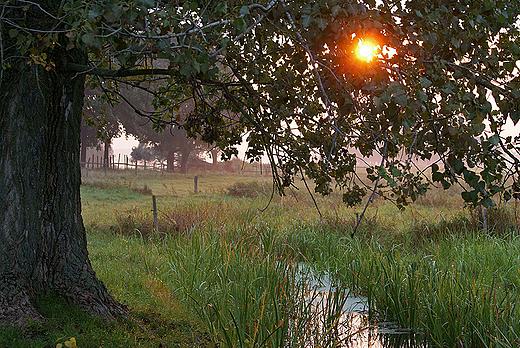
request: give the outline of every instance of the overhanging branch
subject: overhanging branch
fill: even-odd
[[[73,63],[67,63],[67,70],[70,72],[80,73],[98,76],[101,77],[109,77],[113,78],[122,77],[143,76],[148,75],[166,75],[170,76],[174,75],[174,72],[167,69],[157,69],[153,68],[145,69],[133,69],[129,70],[125,69],[117,69],[119,70],[97,68],[79,64]]]

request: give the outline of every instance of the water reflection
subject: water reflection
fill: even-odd
[[[326,276],[319,277],[312,273],[306,272],[305,276],[309,290],[307,297],[311,304],[312,310],[315,314],[315,330],[320,333],[320,342],[310,342],[308,346],[313,348],[317,343],[321,346],[352,348],[423,348],[428,346],[425,342],[425,336],[399,327],[393,323],[369,321],[369,310],[366,297],[357,296],[348,290],[338,290],[334,287]],[[336,325],[332,325],[331,320],[335,319]]]

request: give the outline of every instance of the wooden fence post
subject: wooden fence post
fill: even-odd
[[[156,233],[158,232],[158,228],[157,211],[156,196],[154,195],[152,195],[153,211],[153,217],[154,229],[154,233]]]
[[[486,235],[488,232],[488,213],[487,208],[483,207],[482,208],[482,220],[484,232]]]

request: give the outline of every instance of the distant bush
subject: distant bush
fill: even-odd
[[[229,195],[237,197],[242,197],[255,198],[260,196],[264,196],[271,192],[271,188],[270,184],[263,182],[237,182],[227,188]]]

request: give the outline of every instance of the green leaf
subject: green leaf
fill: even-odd
[[[423,88],[427,88],[431,86],[432,84],[432,82],[428,79],[424,77],[421,77],[420,79],[421,87]]]
[[[186,76],[190,76],[192,71],[192,67],[188,64],[184,64],[179,71],[181,75]]]
[[[405,94],[400,94],[395,96],[394,95],[394,99],[396,103],[402,107],[406,107],[407,106],[408,98]]]
[[[496,134],[494,135],[487,140],[492,144],[496,146],[499,144],[499,136]]]
[[[444,178],[444,174],[440,172],[436,171],[434,172],[433,172],[432,176],[432,180],[436,182],[439,182],[443,180]]]
[[[17,37],[19,32],[18,31],[17,29],[10,29],[9,32],[10,39],[11,38]]]
[[[81,39],[86,45],[90,46],[94,43],[95,37],[96,36],[92,33],[87,33],[82,35]]]
[[[493,198],[488,197],[484,199],[483,199],[481,203],[482,203],[483,206],[487,208],[491,208],[491,207],[495,206],[495,204],[493,200],[491,199]]]
[[[310,27],[311,23],[312,23],[313,19],[312,17],[307,15],[303,15],[302,18],[303,19],[302,22],[303,27],[306,28]]]
[[[244,19],[239,17],[240,18],[235,18],[233,22],[233,26],[238,30],[240,31],[244,31],[246,27],[246,25]]]
[[[514,111],[511,111],[510,115],[511,121],[512,119],[514,125],[516,125],[520,119],[520,110],[513,110]]]
[[[240,14],[243,15],[251,14],[250,13],[249,7],[244,5],[240,10]]]
[[[221,1],[223,2],[219,2],[215,9],[216,12],[220,14],[226,14],[228,10],[228,6],[226,1]]]
[[[479,124],[474,124],[472,127],[476,134],[481,134],[485,129],[485,125],[481,123],[477,123]]]
[[[148,8],[153,8],[155,5],[155,1],[153,0],[139,0],[135,2],[142,4],[140,5],[143,5]]]
[[[455,160],[453,163],[453,167],[456,173],[458,174],[462,173],[462,171],[464,168],[464,164],[463,162],[459,160]]]
[[[451,187],[451,183],[443,179],[442,181],[441,179],[441,183],[443,187],[443,189],[447,190],[448,189]]]
[[[474,191],[469,191],[463,192],[461,193],[461,197],[467,202],[475,203],[477,202],[478,194],[476,190],[472,190]]]
[[[92,19],[99,17],[102,14],[92,9],[88,11],[87,18]]]

